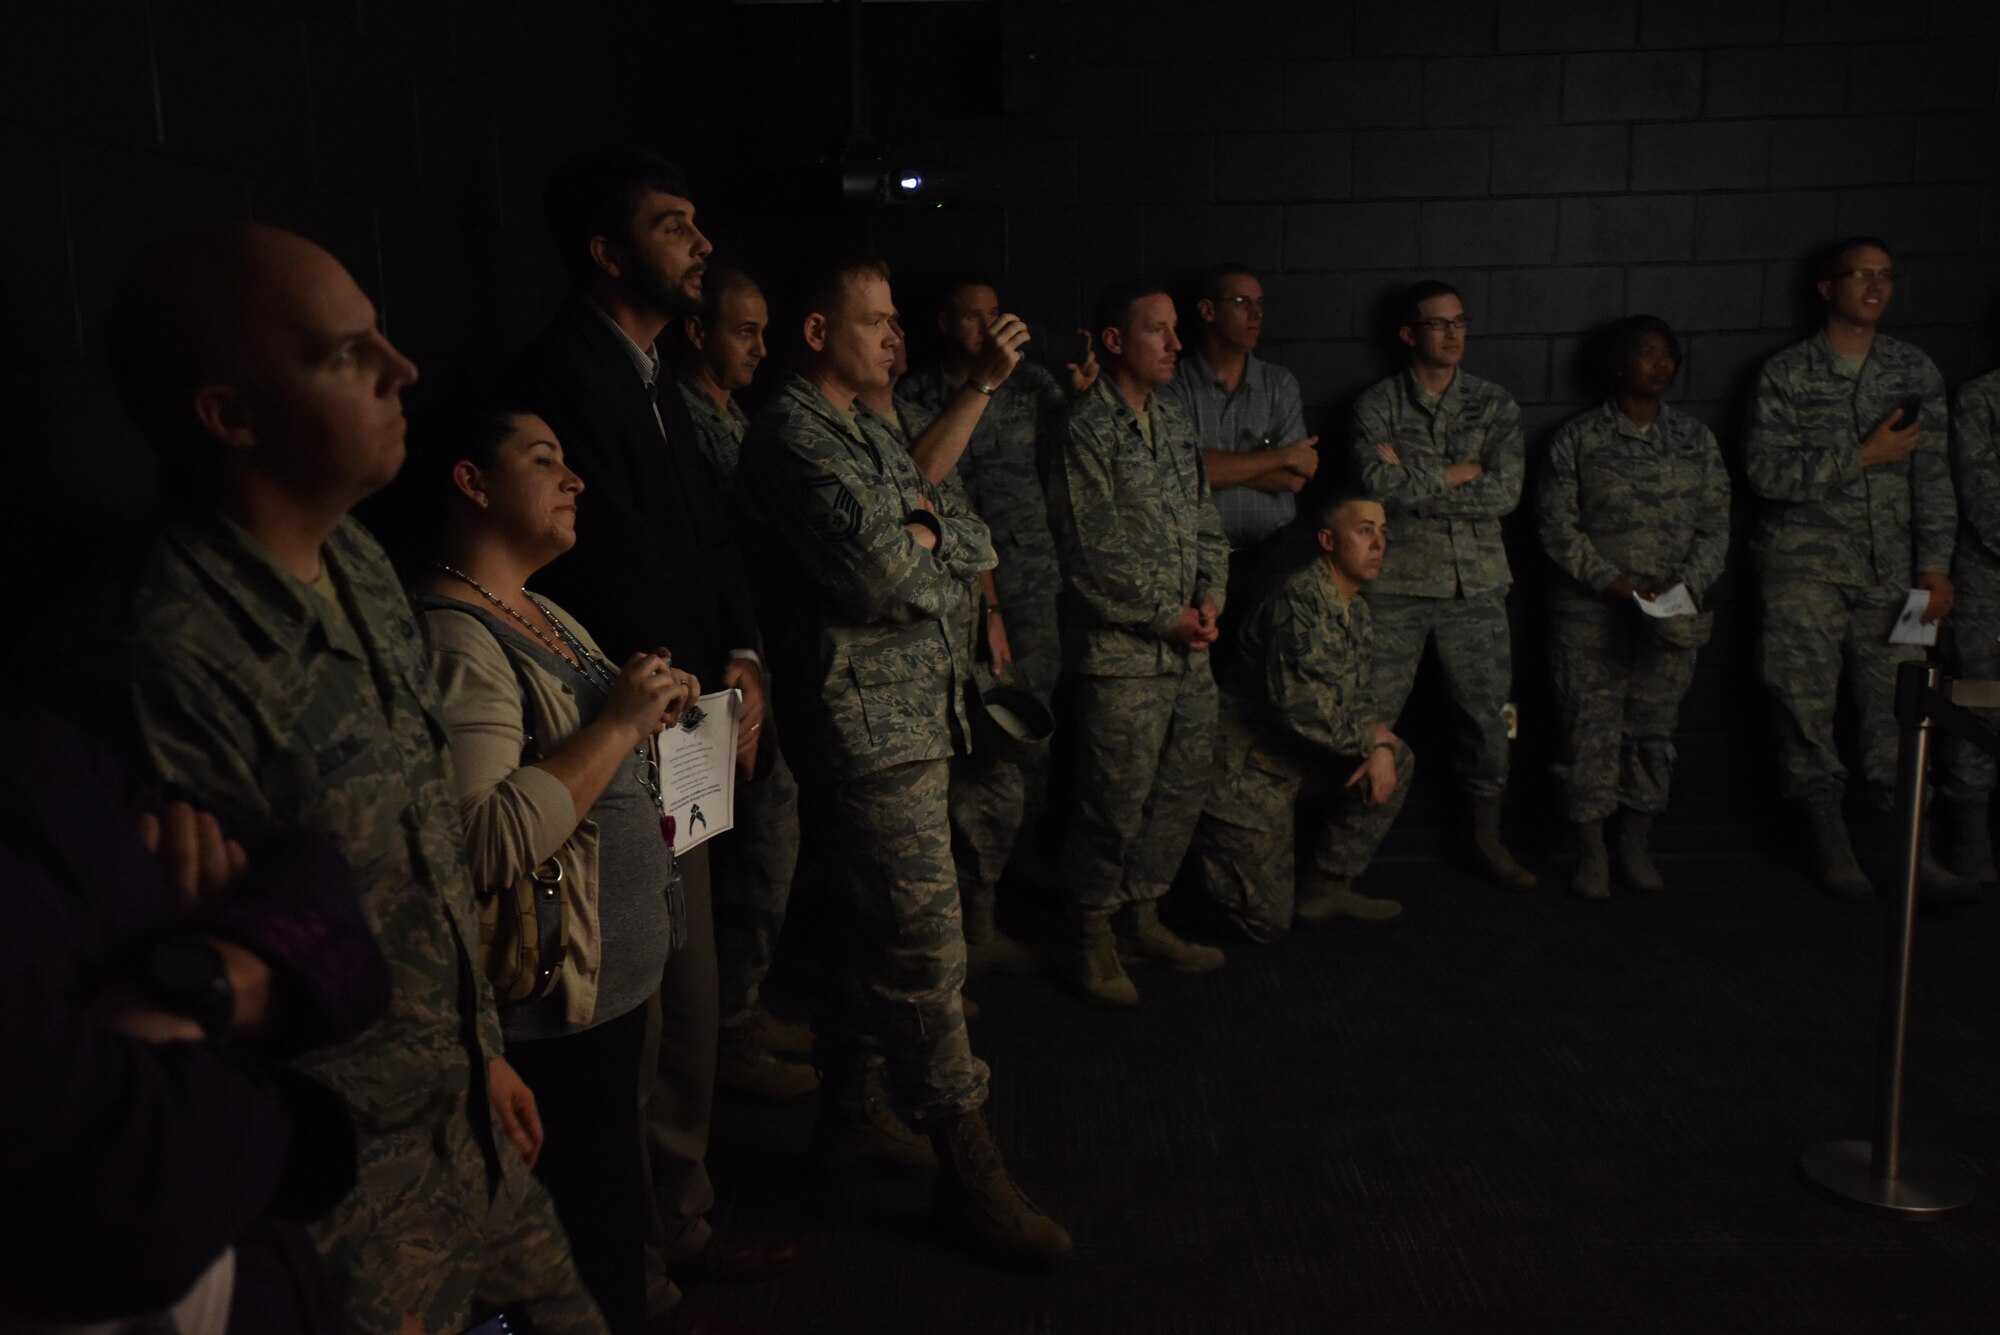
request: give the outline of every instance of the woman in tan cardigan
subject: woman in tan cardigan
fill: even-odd
[[[473,876],[482,896],[487,969],[500,999],[508,1056],[536,1096],[547,1138],[535,1166],[555,1200],[580,1272],[614,1332],[644,1329],[644,1240],[647,1216],[639,1083],[647,1001],[686,931],[669,833],[660,808],[654,736],[700,694],[695,678],[672,667],[668,649],[635,655],[621,667],[606,662],[586,630],[525,587],[536,572],[575,543],[581,481],[564,465],[561,445],[539,417],[502,408],[459,413],[414,436],[405,480],[428,518],[422,530],[430,561],[412,587],[451,734]]]

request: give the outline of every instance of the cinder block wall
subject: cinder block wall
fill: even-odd
[[[863,28],[867,101],[878,140],[940,171],[946,205],[862,213],[833,206],[813,160],[836,146],[848,119],[843,21],[829,5],[439,0],[82,0],[0,6],[0,296],[9,354],[54,490],[126,516],[144,504],[145,470],[85,358],[109,283],[140,240],[172,222],[216,214],[267,218],[314,234],[350,264],[434,385],[481,368],[533,329],[561,290],[534,198],[544,171],[564,151],[619,139],[655,142],[688,162],[719,254],[769,274],[809,242],[865,239],[897,265],[904,306],[921,312],[929,276],[965,264],[1000,270],[1015,304],[1042,330],[1069,328],[1105,277],[1237,259],[1266,273],[1270,356],[1297,371],[1331,467],[1345,458],[1344,404],[1382,369],[1384,299],[1411,278],[1437,273],[1460,285],[1476,324],[1468,366],[1507,385],[1524,406],[1533,459],[1555,425],[1584,406],[1574,367],[1581,334],[1609,317],[1649,309],[1682,330],[1690,352],[1677,395],[1739,457],[1741,400],[1758,362],[1801,330],[1804,253],[1851,230],[1886,234],[1904,274],[1890,325],[1929,351],[1953,383],[2000,361],[2000,7],[1977,0],[1882,5],[1835,0],[1456,0],[1402,3],[869,3]],[[1685,714],[1674,823],[1726,826],[1767,810],[1772,750],[1751,668],[1752,590],[1740,558],[1718,593],[1720,626]],[[1514,759],[1521,816],[1551,805],[1541,561],[1516,523],[1516,670],[1526,732]],[[1433,744],[1411,826],[1438,822],[1443,731],[1420,722]]]

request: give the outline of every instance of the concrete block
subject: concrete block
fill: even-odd
[[[1824,308],[1815,286],[1818,276],[1809,247],[1801,247],[1797,254],[1763,264],[1763,297],[1762,328],[1788,330],[1799,337],[1817,327],[1823,318]]]
[[[1554,258],[1558,204],[1553,200],[1434,201],[1423,206],[1421,221],[1421,254],[1425,263],[1440,265],[1490,265],[1547,263]]]
[[[1648,313],[1658,316],[1681,333],[1754,329],[1763,326],[1764,269],[1757,263],[1736,264],[1688,264],[1635,266],[1627,271],[1626,304],[1629,313]]]
[[[1849,98],[1852,111],[1939,110],[1988,107],[1994,102],[1996,61],[2000,59],[2000,41],[1989,37],[1856,44],[1850,52]]]
[[[1693,117],[1699,110],[1701,93],[1701,58],[1692,52],[1658,51],[1654,52],[1580,54],[1567,57],[1564,62],[1563,118],[1569,121],[1632,120],[1667,120]]]
[[[1625,313],[1625,271],[1616,267],[1561,266],[1544,268],[1495,270],[1492,274],[1489,303],[1479,318],[1479,334],[1556,333],[1581,332]]]
[[[1280,202],[1348,198],[1352,184],[1350,135],[1338,132],[1290,132],[1215,136],[1214,145],[1215,192],[1219,201],[1264,200]]]
[[[1320,269],[1345,272],[1360,268],[1412,265],[1418,261],[1419,206],[1412,203],[1333,203],[1292,205],[1284,209],[1283,267],[1288,271]]]
[[[1353,192],[1356,198],[1450,197],[1484,192],[1488,177],[1488,139],[1483,131],[1408,130],[1358,131],[1353,137]]]
[[[1076,141],[1067,137],[1037,136],[1010,136],[997,139],[947,180],[946,191],[951,198],[965,202],[1005,206],[1067,203],[1075,201],[1077,176]]]
[[[1471,54],[1493,50],[1495,22],[1493,0],[1440,0],[1426,5],[1367,3],[1357,10],[1354,43],[1355,54],[1362,56]]]
[[[1621,191],[1627,184],[1630,128],[1621,124],[1512,128],[1493,131],[1491,188],[1496,195]]]
[[[1701,199],[1696,222],[1696,256],[1705,260],[1780,258],[1796,255],[1823,241],[1836,211],[1836,197],[1831,191],[1707,195]]]
[[[1347,338],[1354,326],[1354,278],[1347,274],[1323,273],[1262,274],[1267,306],[1266,323],[1269,339],[1282,341]]]
[[[1284,122],[1287,128],[1299,130],[1336,130],[1360,127],[1399,127],[1421,125],[1423,116],[1424,63],[1416,60],[1338,60],[1293,62],[1284,66]]]
[[[1146,123],[1149,130],[1175,132],[1204,132],[1223,125],[1238,130],[1275,129],[1284,121],[1282,69],[1276,61],[1209,61],[1198,63],[1176,63],[1147,66],[1145,73]]]
[[[1144,210],[1134,207],[1026,207],[1008,211],[1007,272],[1032,274],[1129,273],[1143,268],[1145,251]]]
[[[898,276],[936,278],[956,269],[1000,270],[1008,259],[1009,217],[1002,209],[989,207],[942,208],[886,209],[876,212],[871,220],[872,248],[889,262]],[[903,283],[897,296],[908,321],[928,299],[928,284],[920,288]]]
[[[1614,49],[1632,46],[1636,37],[1638,0],[1500,0],[1497,47],[1502,51],[1581,51]]]
[[[1546,402],[1548,397],[1548,340],[1543,338],[1480,338],[1469,341],[1464,366],[1474,374],[1497,383],[1505,389],[1521,404]]]
[[[1283,208],[1273,205],[1173,205],[1148,207],[1146,221],[1145,268],[1156,273],[1197,270],[1219,262],[1236,262],[1262,272],[1278,269],[1282,260]]]
[[[1841,192],[1836,233],[1842,235],[1861,233],[1881,236],[1895,247],[1898,257],[1929,252],[1972,251],[1980,248],[1979,215],[1983,190],[1978,185],[1942,184],[1938,185],[1854,189]]]
[[[1299,380],[1309,428],[1320,434],[1323,465],[1336,467],[1341,461],[1344,418],[1330,416],[1326,409],[1351,397],[1368,384],[1392,372],[1392,367],[1380,345],[1358,340],[1289,342],[1274,354]]]
[[[1914,118],[1905,114],[1781,120],[1772,125],[1772,185],[1781,187],[1853,185],[1908,181],[1912,173]]]
[[[1137,136],[1091,136],[1079,137],[1076,150],[1078,201],[1092,204],[1206,201],[1212,197],[1210,136],[1202,135]]]
[[[1684,339],[1688,359],[1679,376],[1685,393],[1691,398],[1726,402],[1747,400],[1754,388],[1757,374],[1765,361],[1792,341],[1783,334],[1770,331],[1734,333],[1698,333]]]
[[[1684,47],[1703,48],[1776,42],[1780,36],[1782,15],[1773,3],[1746,3],[1742,0],[1641,0],[1639,44],[1646,47]]]
[[[1760,121],[1691,121],[1640,124],[1633,127],[1632,188],[1639,191],[1759,188],[1770,183],[1770,125]]]
[[[1704,112],[1711,117],[1830,114],[1842,111],[1846,97],[1845,47],[1829,45],[1752,47],[1715,50],[1707,54]]]
[[[1693,256],[1694,197],[1686,195],[1630,195],[1618,197],[1574,198],[1561,201],[1558,261],[1566,263],[1685,260]]]
[[[302,95],[306,84],[305,26],[294,11],[244,0],[213,0],[163,12],[155,46],[160,92],[160,118],[167,153],[266,175],[295,178],[311,176],[311,108]],[[230,78],[217,78],[217,68],[230,70]]]
[[[1561,60],[1557,55],[1449,58],[1427,61],[1424,68],[1424,122],[1433,126],[1496,126],[1552,122],[1560,118]]]
[[[1918,181],[1959,181],[1990,180],[1995,172],[1994,160],[2000,140],[2000,109],[1962,112],[1929,113],[1917,117],[1914,128],[1915,174]]]
[[[0,5],[0,122],[94,144],[135,147],[157,143],[147,6],[144,0],[74,0],[70,3],[13,3]]]
[[[1896,261],[1900,276],[1894,301],[1897,323],[1978,325],[2000,314],[2000,257],[1988,252],[1959,255],[1922,255]]]

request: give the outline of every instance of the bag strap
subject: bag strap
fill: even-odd
[[[537,938],[537,984],[533,994],[518,1004],[523,1004],[546,997],[565,958],[562,925],[562,895],[563,867],[553,855],[531,871]],[[522,766],[534,763],[546,755],[535,734],[531,704],[532,688],[527,669],[487,620],[470,607],[445,605],[433,609],[462,613],[478,622],[491,636],[516,677],[521,698],[523,739]]]

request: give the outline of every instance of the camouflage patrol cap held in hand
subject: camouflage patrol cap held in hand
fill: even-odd
[[[1028,761],[1045,751],[1055,726],[1052,712],[1028,691],[1005,685],[993,685],[982,692],[974,682],[966,682],[967,713],[971,721],[974,753],[1016,763]]]

